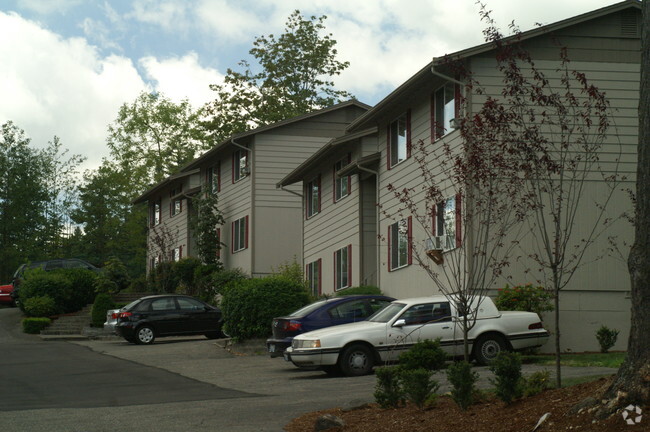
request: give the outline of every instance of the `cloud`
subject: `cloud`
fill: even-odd
[[[139,93],[147,88],[130,59],[115,55],[100,57],[98,50],[80,38],[65,39],[15,14],[0,13],[0,56],[3,62],[0,75],[0,123],[11,120],[31,137],[33,145],[41,148],[55,135],[60,137],[65,147],[73,153],[89,157],[88,166],[96,166],[107,152],[105,145],[106,127],[115,118],[119,106],[134,99]]]
[[[20,8],[29,10],[37,13],[43,15],[54,13],[64,13],[68,10],[82,3],[84,0],[49,0],[45,1],[39,0],[19,0],[18,5]]]
[[[168,32],[181,31],[186,32],[191,24],[188,15],[190,12],[190,3],[173,0],[137,0],[133,2],[132,9],[126,16],[141,22],[157,26]]]
[[[177,57],[161,60],[150,56],[140,59],[139,64],[145,71],[146,78],[156,82],[155,88],[175,102],[179,102],[183,99],[188,99],[195,108],[215,98],[213,92],[209,89],[209,85],[223,82],[224,75],[212,68],[205,68],[200,65],[198,56],[194,51],[181,57]]]

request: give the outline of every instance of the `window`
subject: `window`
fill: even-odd
[[[232,253],[237,252],[246,249],[248,246],[248,216],[246,216],[237,220],[232,223]]]
[[[233,153],[232,166],[232,182],[234,183],[242,179],[247,175],[248,165],[248,151],[242,149],[238,149]]]
[[[182,200],[181,198],[177,198],[170,202],[170,216],[174,216],[182,212]]]
[[[156,226],[160,224],[161,222],[161,200],[159,199],[151,205],[150,224],[152,226]]]
[[[213,193],[220,192],[221,182],[221,175],[220,162],[216,162],[218,163],[213,166],[208,168],[206,172],[206,185],[209,191]]]
[[[337,250],[334,254],[335,285],[335,291],[344,288],[349,287],[351,283],[351,245]]]
[[[451,320],[451,312],[449,302],[440,302],[438,303],[430,303],[415,305],[406,310],[400,318],[405,320],[406,325],[419,325],[438,322],[446,322]]]
[[[322,260],[319,259],[306,265],[306,277],[308,285],[310,292],[314,297],[322,295],[322,289],[321,284],[322,280],[321,271]]]
[[[408,219],[401,220],[389,226],[388,233],[389,255],[389,272],[406,266],[412,264],[412,217],[408,217]]]
[[[174,298],[170,297],[165,297],[167,298],[162,298],[153,300],[150,305],[150,311],[159,311],[174,310],[176,309],[176,305],[174,301]]]
[[[434,93],[433,104],[433,116],[432,135],[435,139],[440,138],[451,131],[452,127],[450,121],[457,117],[456,94],[457,88],[454,84],[448,83],[439,89]]]
[[[308,183],[306,187],[306,214],[307,218],[308,218],[320,212],[321,208],[320,204],[321,198],[320,176]]]
[[[356,300],[347,302],[334,307],[328,310],[328,314],[335,320],[345,320],[356,321],[365,319],[369,314],[366,307],[366,301],[362,299],[363,300]]]
[[[351,154],[348,154],[348,156],[336,162],[333,169],[334,197],[334,202],[335,202],[343,198],[349,194],[351,187],[351,176],[337,177],[336,173],[344,167],[351,162]]]
[[[410,157],[410,109],[408,111],[392,122],[388,127],[387,140],[388,148],[387,155],[388,169],[390,169],[399,163]]]
[[[171,258],[173,262],[179,262],[182,257],[182,246],[181,246],[174,248],[171,253]]]
[[[449,198],[435,206],[433,212],[433,231],[436,243],[434,249],[450,250],[460,246],[461,236],[460,194]]]
[[[205,311],[205,307],[202,303],[197,300],[190,298],[181,297],[177,297],[176,300],[178,304],[180,310],[185,311]]]

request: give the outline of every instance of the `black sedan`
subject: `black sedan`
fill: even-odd
[[[169,294],[144,297],[133,302],[123,308],[119,312],[115,329],[117,333],[129,342],[140,344],[152,344],[156,337],[202,334],[209,338],[217,338],[222,337],[222,314],[220,309],[189,296]]]

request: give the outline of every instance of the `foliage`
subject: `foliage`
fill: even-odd
[[[459,361],[451,364],[447,369],[447,378],[452,387],[451,393],[451,397],[461,409],[465,410],[474,403],[474,396],[476,392],[476,383],[479,377],[477,372],[473,371],[470,363],[466,361]]]
[[[616,368],[620,367],[626,357],[626,353],[622,352],[611,352],[609,353],[569,353],[561,355],[561,365],[575,367],[607,367]],[[547,355],[530,355],[522,357],[525,363],[533,363],[541,365],[550,365],[554,364],[554,357]]]
[[[496,395],[507,404],[513,403],[512,401],[521,397],[524,390],[524,382],[521,371],[521,358],[519,354],[505,351],[502,351],[490,365],[490,369],[495,375],[495,379],[490,381],[496,386]]]
[[[219,294],[224,294],[226,290],[242,281],[247,280],[249,276],[240,268],[232,268],[234,269],[223,270],[212,272],[211,276],[207,279],[209,284],[203,292],[202,297],[207,301],[212,302]]]
[[[28,317],[48,317],[53,315],[57,313],[57,309],[54,301],[50,296],[44,295],[46,296],[36,296],[28,298],[24,302],[23,309],[25,313]]]
[[[405,399],[404,393],[401,386],[401,369],[395,366],[387,366],[374,369],[377,380],[374,393],[375,401],[383,408],[397,408],[404,403]]]
[[[224,224],[225,220],[222,213],[218,207],[218,197],[216,192],[209,190],[204,190],[202,194],[195,196],[192,202],[193,206],[196,210],[191,219],[191,223],[196,237],[198,256],[205,264],[217,265],[223,267],[219,260],[219,256],[222,244],[221,240],[219,237],[218,227]]]
[[[416,405],[419,409],[423,409],[426,404],[431,403],[435,400],[435,393],[439,387],[438,382],[432,379],[432,374],[431,370],[421,368],[401,370],[400,376],[402,383],[403,391],[407,399]]]
[[[61,273],[57,271],[47,272],[39,269],[29,271],[28,277],[20,284],[20,308],[25,313],[25,305],[31,297],[37,297],[48,296],[54,301],[55,307],[55,313],[64,313],[66,308],[66,302],[72,295],[72,282]]]
[[[99,293],[95,298],[93,304],[91,314],[91,322],[93,327],[102,327],[104,323],[106,318],[106,314],[108,310],[115,309],[115,304],[113,301],[111,296],[107,293]]]
[[[440,339],[433,340],[426,340],[418,342],[410,349],[404,352],[399,355],[399,363],[401,368],[408,370],[424,369],[430,371],[437,371],[444,368],[447,355],[440,346]]]
[[[525,285],[518,285],[511,287],[507,285],[502,289],[498,289],[498,294],[494,302],[499,310],[508,311],[525,311],[537,313],[541,317],[543,312],[551,311],[554,309],[551,301],[554,295],[542,287],[529,283]]]
[[[34,318],[26,318],[22,320],[23,333],[34,334],[39,334],[41,330],[45,329],[46,327],[50,325],[51,321],[49,318],[39,317]]]
[[[328,34],[323,35],[325,16],[304,18],[297,9],[288,18],[284,32],[277,38],[273,35],[257,36],[249,53],[258,65],[252,66],[246,59],[238,63],[242,71],[228,69],[222,85],[213,84],[209,87],[216,93],[216,99],[205,107],[211,119],[206,129],[213,131],[215,140],[220,141],[235,133],[294,117],[318,109],[330,106],[342,99],[350,99],[350,93],[334,90],[334,84],[330,79],[348,67],[349,63],[336,60],[336,41]]]
[[[274,317],[285,315],[309,303],[309,296],[303,286],[280,276],[270,276],[262,279],[247,279],[239,281],[224,290],[221,308],[223,313],[226,332],[234,338],[242,340],[258,337],[266,337],[271,333],[270,323]]]
[[[64,313],[69,313],[79,311],[85,306],[92,303],[95,295],[95,281],[98,277],[97,273],[86,269],[62,269],[54,272],[59,273],[69,280],[71,284],[71,290],[70,294],[64,301]]]
[[[550,387],[550,372],[547,370],[543,370],[535,372],[529,376],[524,378],[524,388],[523,393],[525,397],[533,396],[542,392]]]
[[[119,258],[112,256],[105,262],[98,279],[106,279],[111,281],[114,285],[115,289],[108,292],[112,293],[117,293],[128,288],[131,282],[131,279],[125,266]]]
[[[378,287],[369,285],[367,286],[350,287],[337,291],[335,294],[336,297],[339,297],[351,295],[382,295],[381,291]]]
[[[179,284],[178,278],[174,271],[174,262],[163,261],[158,263],[155,267],[151,269],[147,277],[148,290],[154,293],[174,293]]]
[[[602,325],[596,333],[596,337],[600,346],[600,351],[603,353],[607,353],[616,343],[619,331],[615,329],[611,329],[603,325]]]
[[[195,275],[198,267],[203,266],[200,259],[193,257],[187,257],[173,263],[172,268],[175,278],[179,283],[179,287],[182,292],[189,295],[195,295],[197,291]]]
[[[143,274],[137,277],[132,279],[127,289],[127,292],[136,293],[142,293],[147,292],[148,288],[147,280],[146,276]]]
[[[291,262],[286,262],[281,264],[276,268],[272,268],[272,275],[283,277],[291,281],[296,284],[304,286],[307,290],[307,285],[304,276],[303,270],[301,264],[298,263],[295,255]]]

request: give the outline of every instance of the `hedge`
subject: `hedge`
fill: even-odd
[[[47,327],[52,321],[48,318],[25,318],[22,322],[23,330],[25,333],[32,334],[39,334],[41,330]]]

